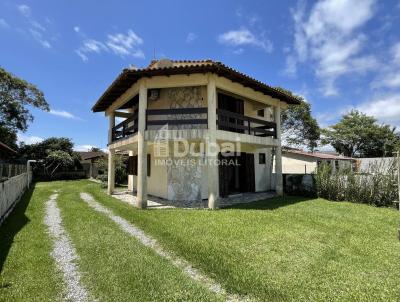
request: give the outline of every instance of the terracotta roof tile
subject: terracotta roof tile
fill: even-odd
[[[122,73],[118,76],[103,94],[92,108],[93,112],[99,112],[104,111],[123,93],[142,77],[169,75],[203,73],[210,72],[227,78],[235,82],[238,82],[245,86],[261,92],[272,97],[279,99],[289,104],[300,104],[298,99],[234,69],[218,61],[206,60],[153,60],[147,67],[139,69],[124,69]]]
[[[353,158],[342,156],[330,154],[319,152],[308,152],[300,150],[284,150],[281,152],[291,154],[295,154],[322,159],[341,160],[354,160]]]

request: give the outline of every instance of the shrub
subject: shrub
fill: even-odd
[[[316,182],[316,191],[318,196],[335,201],[348,201],[358,203],[364,203],[379,206],[393,206],[393,201],[398,200],[397,173],[396,161],[392,160],[386,167],[382,161],[376,161],[369,165],[368,173],[356,174],[349,169],[346,169],[333,173],[329,164],[323,164],[319,167],[315,178]]]
[[[115,155],[115,160],[114,158],[115,166],[115,182],[119,184],[123,184],[127,183],[128,178],[127,169],[127,163],[128,157],[123,155]],[[108,164],[108,158],[105,157],[100,159],[97,161],[99,172],[99,176],[96,178],[103,182],[107,182]]]

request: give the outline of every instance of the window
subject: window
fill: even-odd
[[[259,164],[266,164],[266,157],[265,153],[259,153]]]
[[[129,175],[136,175],[137,177],[138,171],[138,156],[136,155],[134,156],[129,156],[127,168],[127,171]],[[147,154],[147,176],[150,177],[151,173],[151,158],[150,154]]]
[[[257,116],[262,117],[266,116],[265,115],[264,109],[259,109],[261,110],[257,110]]]
[[[339,162],[337,159],[335,162],[335,169],[338,170],[339,170]]]
[[[129,156],[128,160],[127,171],[129,175],[137,175],[137,155],[135,156]]]

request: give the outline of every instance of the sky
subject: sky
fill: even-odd
[[[308,1],[302,0],[284,1],[186,1],[49,1],[14,1],[0,0],[0,67],[34,84],[43,91],[51,109],[49,113],[33,109],[34,120],[27,132],[19,134],[19,142],[34,143],[52,136],[72,138],[76,150],[86,150],[94,146],[106,149],[108,120],[103,113],[92,113],[91,109],[94,103],[122,70],[129,66],[146,67],[153,58],[186,59],[214,59],[272,86],[280,86],[304,97],[312,106],[313,114],[323,128],[332,125],[349,110],[356,109],[376,117],[380,123],[387,123],[400,128],[400,0],[330,0]]]

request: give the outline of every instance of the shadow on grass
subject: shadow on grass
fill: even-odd
[[[33,182],[30,189],[25,192],[21,199],[0,227],[0,273],[2,272],[4,264],[7,258],[10,249],[14,241],[14,237],[29,223],[29,220],[25,214],[26,209],[30,201],[35,187]]]
[[[314,198],[310,197],[286,196],[281,197],[277,197],[248,203],[237,204],[222,208],[224,209],[233,209],[254,210],[274,210],[283,207],[288,206],[302,202],[308,201]]]

